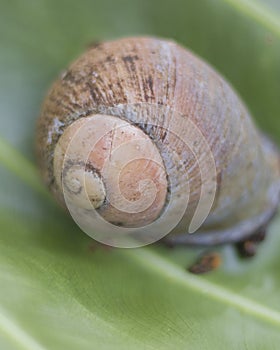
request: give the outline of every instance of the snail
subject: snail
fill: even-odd
[[[102,243],[123,247],[131,247],[145,245],[161,239],[170,244],[209,245],[254,241],[254,237],[268,225],[276,211],[279,203],[280,184],[279,177],[280,171],[278,149],[256,126],[243,102],[227,81],[209,65],[190,51],[172,41],[151,37],[133,37],[100,43],[89,48],[54,82],[43,104],[37,127],[36,142],[37,157],[44,181],[60,204],[67,209],[80,227],[87,233]]]

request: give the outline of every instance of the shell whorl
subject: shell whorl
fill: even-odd
[[[128,201],[133,202],[126,185],[135,177],[137,185],[141,179],[136,176],[144,167],[148,169],[144,176],[150,177],[156,184],[151,193],[155,193],[152,203],[136,214],[108,209],[108,190],[112,192],[105,183],[98,157],[104,160],[109,154],[100,149],[112,139],[110,135],[96,142],[97,151],[81,162],[86,175],[84,185],[92,183],[97,192],[91,194],[93,206],[110,222],[125,227],[141,227],[152,223],[170,209],[172,221],[177,221],[170,229],[175,234],[185,232],[200,204],[204,212],[196,222],[203,224],[203,228],[226,227],[259,214],[268,204],[268,189],[279,174],[278,169],[271,171],[273,161],[276,157],[274,150],[265,148],[260,135],[246,109],[230,85],[208,65],[192,53],[173,42],[154,38],[142,38],[138,37],[106,42],[89,49],[61,75],[51,88],[43,106],[37,133],[38,157],[45,181],[61,203],[65,206],[65,194],[62,190],[61,177],[64,170],[63,164],[67,142],[71,142],[71,128],[76,132],[86,124],[94,129],[94,118],[102,124],[108,119],[119,120],[132,148],[133,132],[146,142],[154,160],[154,167],[147,160],[147,153],[143,150],[143,163],[136,165],[136,169],[127,172],[126,181],[121,191]],[[158,230],[164,230],[165,220]],[[150,198],[146,187],[146,201]]]

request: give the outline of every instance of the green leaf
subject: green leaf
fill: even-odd
[[[129,0],[83,0],[79,1],[69,0],[1,0],[0,23],[0,104],[1,108],[0,153],[0,349],[158,349],[278,349],[280,338],[280,305],[279,301],[280,279],[279,238],[280,216],[276,218],[270,228],[267,241],[261,246],[258,256],[250,261],[239,261],[232,247],[222,247],[223,267],[207,276],[199,277],[188,274],[185,268],[201,250],[180,248],[171,250],[158,244],[151,247],[138,249],[106,249],[99,246],[76,227],[74,223],[50,198],[40,181],[34,160],[33,145],[35,123],[44,94],[54,77],[92,41],[137,34],[150,34],[173,38],[205,58],[228,78],[246,102],[260,126],[280,142],[280,64],[280,16],[273,2],[241,0]]]

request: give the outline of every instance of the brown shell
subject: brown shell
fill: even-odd
[[[168,132],[169,124],[175,122],[184,129],[184,124],[188,119],[197,126],[210,147],[215,161],[217,190],[214,204],[203,228],[225,228],[252,217],[256,217],[271,205],[270,196],[271,188],[279,177],[278,158],[274,148],[262,138],[243,104],[230,85],[211,67],[192,53],[172,41],[148,37],[136,37],[107,42],[90,48],[68,68],[52,86],[43,106],[37,129],[37,153],[44,180],[58,199],[63,203],[53,173],[53,160],[54,148],[65,128],[79,118],[85,118],[94,113],[118,116],[139,127],[148,134],[161,152],[168,178],[173,178],[173,190],[180,200],[181,184],[188,180],[191,191],[188,209],[184,218],[173,233],[181,233],[196,208],[200,196],[201,180],[199,168],[196,164],[192,150]],[[176,150],[176,157],[166,151],[172,149]]]

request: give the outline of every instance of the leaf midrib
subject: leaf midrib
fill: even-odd
[[[65,284],[59,282],[63,280],[61,273],[57,269],[52,269],[52,276],[57,278],[52,278],[52,282],[60,294],[61,292],[65,298],[68,297],[83,313],[84,317],[86,317],[90,320],[94,320],[99,325],[106,329],[110,334],[114,333],[116,337],[119,333],[124,335],[140,345],[143,344],[143,340],[140,340],[131,335],[127,330],[118,328],[115,324],[111,323],[94,313],[88,310],[81,300],[72,292],[71,293]],[[27,332],[26,332],[15,323],[11,316],[10,317],[4,316],[3,309],[0,304],[0,331],[2,326],[8,337],[15,343],[23,345],[28,350],[48,350],[43,347],[34,339],[29,336]],[[29,255],[26,255],[21,258],[21,267],[25,265],[32,266],[32,269],[36,269],[40,277],[49,275],[49,271],[45,264],[41,264],[39,260]],[[7,247],[9,251],[14,252],[8,256],[17,256],[18,261],[18,251],[16,254],[15,248],[11,246],[12,247]],[[145,343],[146,349],[154,350],[157,348]],[[16,333],[17,337],[14,337]]]
[[[153,251],[149,249],[137,250],[129,251],[130,257],[146,268],[158,272],[163,276],[196,292],[204,295],[226,305],[234,307],[240,311],[252,316],[276,325],[280,327],[280,312],[275,311],[259,303],[237,294],[225,288],[199,277],[191,275],[178,266],[163,258]],[[38,174],[37,169],[32,162],[31,162],[19,152],[8,144],[4,139],[0,137],[0,163],[26,183],[36,191],[42,194],[50,200],[52,199],[42,184]],[[259,3],[246,0],[222,0],[236,10],[252,19],[275,34],[280,38],[280,23],[279,16],[273,13],[265,6]],[[18,340],[21,344],[27,348],[35,350],[41,350],[45,349],[16,325],[13,320],[11,320],[0,310],[0,324],[3,330],[14,339],[13,335],[14,331],[20,336]]]
[[[8,316],[1,306],[0,309],[0,328],[5,335],[16,345],[20,345],[20,348],[24,347],[24,349],[29,350],[47,350],[46,348],[42,346],[31,337],[22,328],[17,325],[15,321],[8,317]],[[15,338],[15,334],[17,335]]]
[[[234,307],[240,311],[263,320],[274,324],[280,327],[280,312],[272,310],[268,307],[263,305],[258,302],[251,300],[205,279],[187,272],[182,268],[162,257],[151,250],[144,249],[131,252],[131,257],[140,262],[142,266],[145,265],[150,270],[158,271],[168,279],[187,287],[192,290],[212,299]]]
[[[158,255],[157,253],[149,249],[139,249],[137,250],[130,250],[129,255],[131,259],[133,259],[150,270],[156,271],[166,278],[180,284],[205,296],[229,306],[233,306],[240,311],[276,325],[280,327],[280,312],[272,310],[268,307],[237,294],[227,289],[202,278],[191,274],[183,270],[183,269]],[[34,189],[42,194],[46,192],[38,178],[37,169],[33,164],[0,137],[0,161],[10,170]],[[27,169],[26,173],[21,169]],[[8,153],[4,154],[3,149]]]
[[[268,7],[261,3],[257,1],[245,0],[221,0],[227,3],[242,14],[249,17],[259,24],[266,28],[275,34],[280,38],[280,20],[279,15],[272,12]]]

